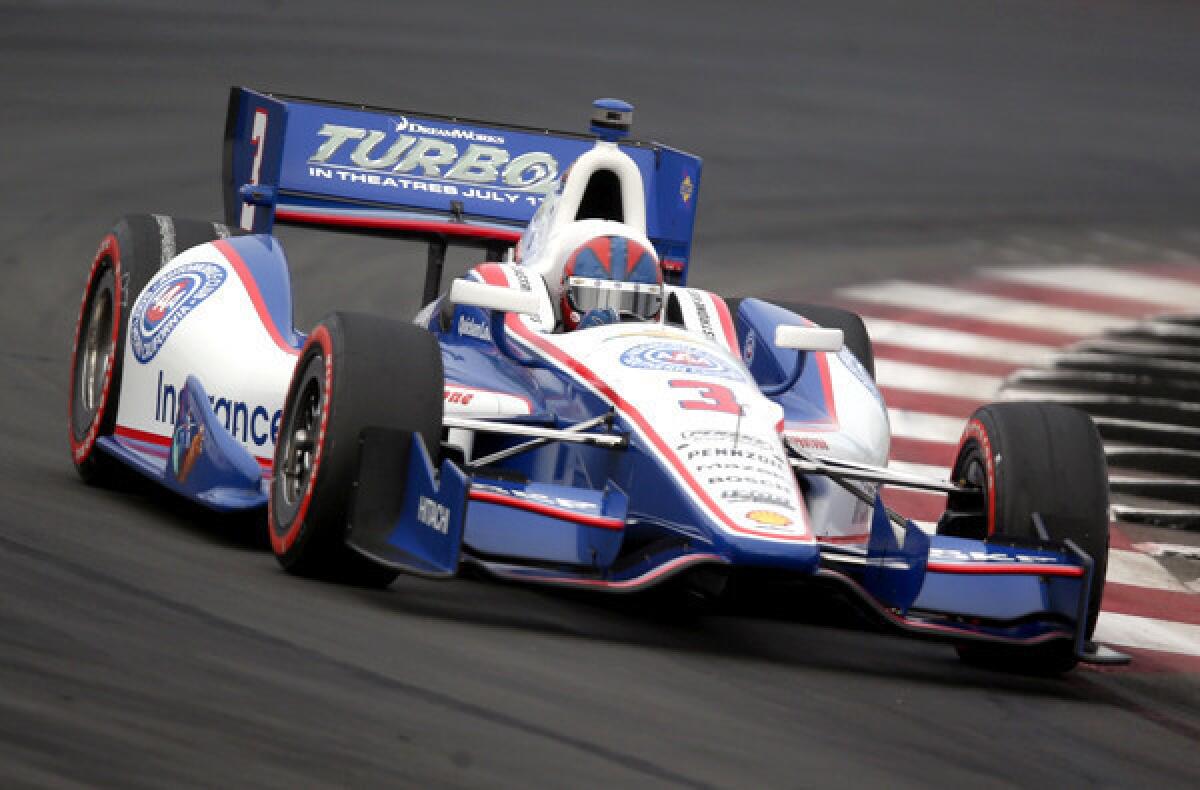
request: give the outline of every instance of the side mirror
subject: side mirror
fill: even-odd
[[[840,329],[835,329],[807,326],[781,325],[776,328],[775,339],[776,347],[803,351],[836,352],[841,350],[844,345],[844,332]]]
[[[485,309],[531,315],[538,315],[540,304],[536,295],[531,292],[517,290],[459,278],[454,280],[450,289],[449,298],[452,303]]]
[[[777,348],[784,348],[802,352],[836,352],[841,350],[844,344],[844,332],[840,329],[831,329],[812,326],[780,325],[776,328],[774,341]],[[779,384],[761,387],[762,392],[769,396],[779,395],[793,388],[799,379],[804,368],[806,357],[803,353],[798,353],[791,372]]]

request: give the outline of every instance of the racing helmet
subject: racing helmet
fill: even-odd
[[[594,310],[612,310],[619,320],[653,320],[659,315],[664,296],[663,277],[656,253],[636,239],[615,233],[594,237],[573,250],[567,257],[562,276],[562,311],[564,327],[569,331],[577,328],[584,315]]]

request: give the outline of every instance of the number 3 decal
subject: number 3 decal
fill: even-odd
[[[714,411],[738,415],[741,410],[734,394],[730,389],[722,385],[704,381],[676,379],[668,381],[668,385],[673,388],[697,390],[701,400],[682,400],[678,402],[680,407],[689,410],[701,410]]]

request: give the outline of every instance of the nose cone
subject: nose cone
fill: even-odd
[[[743,535],[734,535],[722,531],[719,538],[724,545],[719,553],[724,554],[734,565],[746,567],[759,567],[790,571],[803,575],[813,575],[819,567],[820,555],[819,547],[816,542],[766,539]]]

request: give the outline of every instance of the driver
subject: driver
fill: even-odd
[[[562,317],[565,331],[628,320],[644,321],[658,319],[664,293],[662,273],[656,253],[635,239],[620,235],[609,234],[592,238],[574,250],[568,257],[562,276]]]

